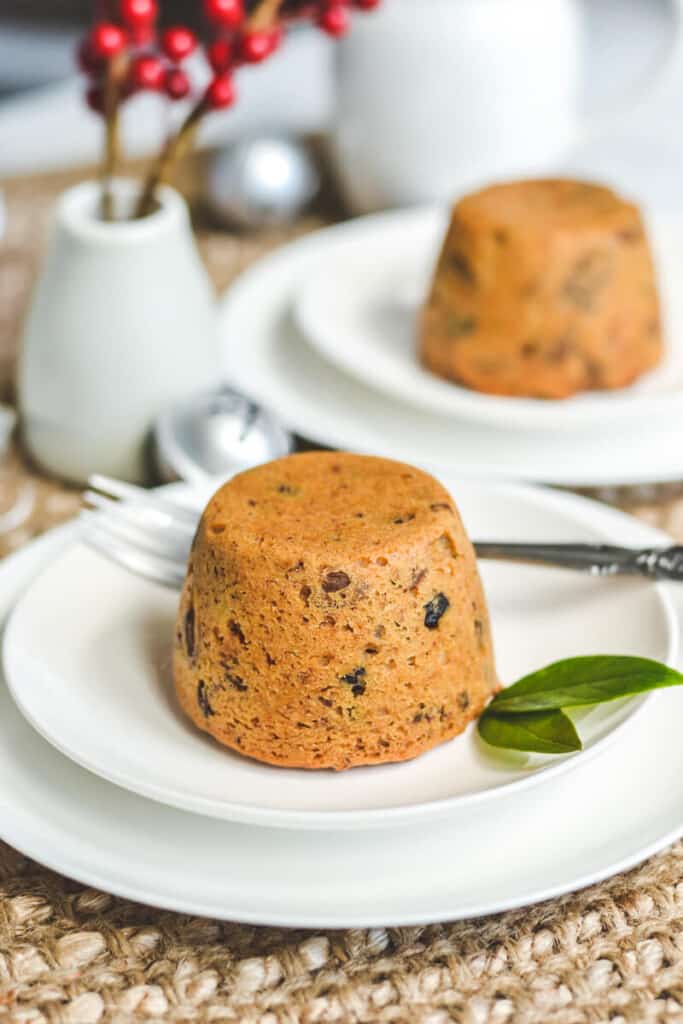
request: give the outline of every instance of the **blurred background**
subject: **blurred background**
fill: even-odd
[[[680,212],[683,205],[683,0],[385,0],[367,16],[353,5],[353,31],[339,42],[310,25],[294,29],[285,46],[257,68],[238,68],[238,103],[204,118],[199,139],[201,154],[185,161],[174,181],[190,201],[199,250],[217,293],[224,293],[243,269],[291,240],[349,216],[387,207],[451,201],[464,191],[494,180],[551,172],[605,182],[643,206],[648,214]],[[0,453],[6,448],[14,419],[16,356],[33,286],[43,266],[48,225],[61,194],[97,173],[103,154],[103,121],[85,103],[86,81],[76,69],[75,51],[94,20],[98,0],[0,0],[0,402]],[[74,512],[78,498],[35,471],[15,445],[10,461],[0,462],[0,554],[24,542],[30,534]],[[149,90],[134,95],[122,106],[123,172],[138,178],[181,122],[190,101],[173,104]],[[202,0],[162,0],[163,22],[201,27]],[[56,345],[43,337],[47,397],[52,396]],[[199,50],[187,70],[199,91],[210,78]],[[680,479],[679,441],[672,434],[673,455],[666,479]],[[281,148],[254,151],[254,143],[276,139]],[[11,528],[3,541],[1,518],[6,508]],[[90,369],[90,339],[85,338],[83,366]],[[351,423],[358,414],[345,408],[339,418]],[[88,281],[82,288],[83,304],[90,296]],[[184,289],[168,289],[177,303]],[[670,260],[674,273],[682,263]]]
[[[0,14],[0,176],[73,166],[94,161],[99,153],[100,125],[95,117],[84,115],[79,82],[73,69],[73,51],[79,34],[90,21],[93,6],[90,0],[2,0]],[[683,133],[680,129],[683,59],[673,62],[645,103],[614,119],[607,131],[580,144],[567,158],[567,169],[607,178],[644,201],[678,205],[680,198],[680,169],[683,165]],[[277,128],[293,133],[322,131],[329,122],[334,106],[334,54],[331,42],[315,31],[306,30],[256,75],[246,76],[241,89],[244,98],[230,114],[210,119],[205,140],[218,143],[252,130]],[[608,112],[619,105],[633,80],[648,74],[658,63],[672,31],[672,3],[668,0],[581,0],[585,9],[586,58],[583,103],[586,110]],[[125,130],[129,154],[141,155],[156,148],[164,129],[153,97],[144,96],[127,105]],[[166,20],[195,21],[199,5],[193,0],[172,0],[163,5]],[[415,20],[423,16],[429,0],[413,0]],[[543,46],[543,25],[538,25],[538,43]],[[406,0],[385,0],[404,4]]]
[[[78,40],[91,22],[96,5],[90,0],[1,0],[0,15],[0,176],[96,162],[101,150],[101,124],[98,118],[84,111],[82,78],[75,72],[74,55]],[[240,87],[241,101],[229,114],[209,119],[203,140],[214,141],[236,138],[246,131],[276,128],[297,133],[317,132],[328,121],[332,107],[332,43],[318,32],[310,31],[290,40],[285,51],[259,69],[258,74],[246,76]],[[124,127],[127,153],[135,158],[156,151],[168,127],[160,116],[161,104],[157,97],[147,95],[134,98],[126,107]],[[192,0],[164,0],[163,22],[198,25],[200,4]]]

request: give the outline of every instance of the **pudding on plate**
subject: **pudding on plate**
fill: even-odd
[[[493,186],[464,198],[455,206],[420,323],[419,347],[421,364],[438,376],[478,391],[507,396],[561,399],[582,391],[625,388],[661,361],[663,347],[657,279],[646,231],[638,208],[605,187],[571,180],[530,180]]]
[[[474,553],[451,495],[430,475],[407,465],[378,458],[331,452],[315,452],[290,456],[239,474],[217,492],[204,512],[194,544],[179,610],[174,656],[174,676],[179,703],[195,724],[221,743],[259,761],[289,767],[341,769],[410,759],[462,732],[498,689],[487,607]]]

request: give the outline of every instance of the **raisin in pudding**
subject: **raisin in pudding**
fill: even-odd
[[[567,180],[546,180],[502,184],[468,196],[456,205],[421,322],[420,351],[422,363],[435,374],[479,391],[504,395],[559,399],[583,390],[622,388],[659,363],[663,351],[656,277],[648,242],[639,210],[604,187]]]
[[[410,759],[462,732],[498,689],[487,610],[474,553],[450,494],[435,479],[409,466],[377,458],[322,452],[290,456],[240,474],[219,490],[204,512],[194,545],[180,607],[174,658],[174,676],[179,703],[194,723],[225,745],[258,760],[281,766],[338,769]]]

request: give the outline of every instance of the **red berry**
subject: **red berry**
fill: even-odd
[[[156,20],[158,15],[158,5],[157,0],[121,0],[120,7],[120,12],[122,20],[131,28],[148,27],[152,25]]]
[[[243,0],[204,0],[204,8],[205,14],[208,19],[216,24],[229,28],[237,28],[244,20],[245,13]]]
[[[350,23],[349,14],[347,8],[340,3],[334,3],[324,9],[318,19],[318,24],[320,28],[328,34],[334,37],[339,37],[345,34],[349,27]]]
[[[161,60],[157,57],[149,55],[137,58],[131,67],[130,80],[135,89],[142,90],[161,90],[165,83],[165,70]]]
[[[103,22],[94,26],[89,37],[89,47],[95,58],[106,60],[116,56],[124,47],[126,43],[126,36],[124,30],[112,23]]]
[[[182,26],[177,26],[168,29],[164,32],[161,43],[163,51],[170,60],[175,61],[182,61],[192,53],[197,44],[196,37],[192,31]]]
[[[179,100],[183,99],[189,94],[191,87],[190,79],[182,69],[176,68],[172,68],[165,73],[164,86],[167,95],[173,100]]]
[[[239,57],[247,63],[258,63],[264,60],[272,54],[279,44],[281,39],[281,33],[278,29],[269,31],[254,31],[244,34],[240,40],[239,51]]]
[[[269,34],[271,38],[271,48],[270,52],[273,53],[280,47],[284,37],[284,30],[282,27],[278,26],[271,29]]]
[[[100,86],[91,86],[86,92],[86,101],[89,108],[94,112],[99,114],[103,114],[105,105],[104,92],[103,88]]]
[[[354,5],[358,8],[366,11],[373,10],[380,6],[382,0],[354,0]]]
[[[130,42],[136,47],[146,47],[153,42],[155,35],[155,28],[153,24],[148,25],[140,24],[129,29]]]
[[[230,69],[233,63],[234,57],[234,53],[233,48],[230,42],[224,39],[218,39],[211,43],[207,48],[207,56],[210,66],[216,74],[220,74]]]
[[[96,57],[91,48],[89,38],[85,38],[79,44],[76,51],[76,57],[79,68],[86,74],[95,74],[101,71],[103,62],[100,58]]]
[[[208,87],[205,96],[205,100],[210,109],[215,110],[227,108],[234,103],[236,96],[233,80],[230,76],[225,74],[215,77]]]

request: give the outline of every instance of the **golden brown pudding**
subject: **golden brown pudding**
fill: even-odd
[[[497,687],[488,615],[474,554],[451,496],[434,478],[409,466],[382,459],[347,454],[319,452],[291,456],[240,474],[218,491],[204,512],[196,538],[180,605],[174,659],[174,675],[179,702],[195,724],[224,744],[252,758],[282,766],[337,769],[409,759],[460,733],[481,711]]]
[[[503,395],[558,399],[586,390],[622,388],[659,363],[663,349],[656,275],[640,211],[605,187],[568,180],[540,180],[498,185],[466,197],[456,205],[420,324],[420,361],[435,374],[479,391]]]

